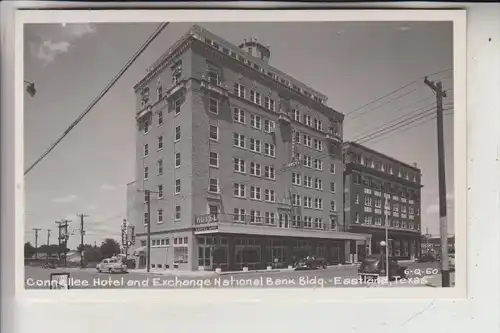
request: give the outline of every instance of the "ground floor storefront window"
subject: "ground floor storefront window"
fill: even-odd
[[[228,266],[228,242],[226,237],[203,236],[197,238],[198,244],[198,266],[203,268],[213,270],[211,269],[221,268],[222,270],[226,270]]]
[[[236,264],[241,267],[248,267],[249,269],[253,269],[261,263],[261,247],[260,243],[258,239],[250,238],[236,238],[235,243]]]

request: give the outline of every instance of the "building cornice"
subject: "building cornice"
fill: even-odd
[[[352,172],[353,170],[368,174],[372,174],[376,177],[397,183],[416,189],[420,190],[423,186],[422,184],[418,184],[391,174],[378,170],[356,163],[347,163],[345,166],[345,173],[347,174]]]

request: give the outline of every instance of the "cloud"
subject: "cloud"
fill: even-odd
[[[74,201],[78,198],[76,195],[72,194],[69,195],[61,197],[57,197],[52,199],[52,202],[57,203],[69,203]]]
[[[109,184],[104,183],[106,184],[101,185],[100,189],[102,190],[100,191],[113,191],[117,189],[117,187],[113,185]]]
[[[42,61],[44,65],[51,63],[55,60],[58,55],[68,53],[76,40],[81,38],[85,35],[95,33],[97,28],[91,24],[61,24],[55,29],[48,29],[49,33],[45,36],[39,36],[40,41],[36,42],[30,42],[29,45],[30,52],[33,56]]]

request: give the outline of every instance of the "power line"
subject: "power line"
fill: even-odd
[[[85,110],[82,114],[80,114],[77,118],[60,136],[40,157],[36,159],[34,163],[29,167],[28,167],[24,173],[25,175],[30,171],[52,151],[69,133],[94,107],[106,94],[115,84],[123,75],[128,69],[144,51],[154,40],[166,27],[170,23],[168,22],[164,23],[161,23],[157,29],[153,33],[125,65],[118,73],[105,87],[95,99],[91,103]]]
[[[377,102],[383,99],[384,98],[389,96],[408,87],[429,76],[435,75],[452,70],[453,69],[446,69],[440,71],[423,76],[404,85],[399,88],[384,95],[361,106],[354,110],[349,112],[345,113],[345,117],[358,111],[366,107],[367,106]]]

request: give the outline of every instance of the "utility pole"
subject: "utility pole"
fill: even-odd
[[[33,229],[35,233],[35,259],[38,259],[38,232],[42,229],[38,228],[33,228]]]
[[[60,260],[61,248],[62,232],[62,228],[63,222],[59,221],[54,222],[59,226],[57,226],[58,228],[58,257]]]
[[[85,232],[84,227],[84,217],[87,217],[88,215],[81,214],[77,215],[80,217],[80,234],[81,238],[80,243],[80,254],[81,258],[80,262],[81,268],[84,268],[84,236]]]
[[[50,250],[50,239],[51,229],[47,229],[47,253],[46,258],[48,262],[49,258],[50,253],[51,255]]]
[[[442,287],[450,287],[450,274],[449,269],[448,246],[447,214],[446,191],[445,162],[443,116],[443,98],[446,97],[446,92],[442,89],[442,85],[441,81],[435,82],[429,81],[425,76],[424,83],[431,88],[436,95],[437,123],[438,156],[438,167],[439,189],[439,204],[440,226],[441,250]]]
[[[151,211],[150,213],[151,207],[151,200],[150,195],[151,197],[151,191],[149,190],[145,190],[146,207],[147,213],[147,272],[150,272],[150,266],[151,266],[150,262],[151,242]]]
[[[71,222],[67,220],[63,220],[61,221],[56,221],[56,224],[58,224],[59,231],[59,235],[58,239],[59,243],[59,249],[62,244],[64,244],[64,265],[67,266],[67,243],[69,238],[68,231],[68,223]],[[64,228],[64,232],[63,234],[63,230]]]

